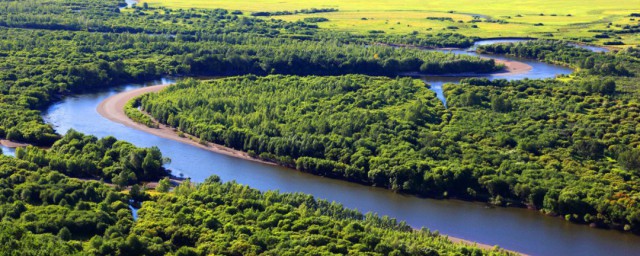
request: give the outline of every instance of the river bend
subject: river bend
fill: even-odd
[[[505,248],[533,255],[640,255],[640,237],[616,231],[595,229],[582,225],[573,224],[556,217],[544,216],[536,211],[514,208],[493,208],[481,203],[466,202],[457,200],[443,200],[427,199],[399,194],[386,190],[313,175],[281,167],[245,160],[211,152],[203,149],[149,134],[108,120],[97,113],[96,108],[104,99],[121,92],[157,84],[174,82],[168,78],[141,84],[128,84],[103,91],[70,96],[51,106],[43,113],[44,120],[53,126],[58,133],[63,134],[72,129],[99,137],[111,135],[142,147],[158,146],[164,155],[173,159],[168,166],[177,176],[181,174],[198,182],[214,174],[219,176],[225,181],[233,180],[260,190],[278,190],[282,192],[303,192],[320,198],[338,202],[350,208],[356,208],[363,212],[373,212],[406,221],[410,225],[417,228],[424,227],[449,235],[486,244],[497,244]],[[533,67],[528,73],[507,76],[491,75],[485,76],[491,79],[549,78],[570,73],[570,69],[534,61],[495,56],[481,55],[485,57],[496,57],[501,59],[522,61]],[[425,77],[424,79],[444,102],[442,83],[460,81],[455,77]],[[476,55],[465,50],[453,50],[454,53]]]

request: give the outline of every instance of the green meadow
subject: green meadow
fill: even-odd
[[[219,8],[243,11],[245,15],[261,11],[291,11],[314,8],[338,8],[338,12],[273,16],[269,17],[292,21],[301,20],[307,17],[325,17],[330,21],[317,24],[322,28],[365,34],[372,30],[381,30],[388,34],[455,32],[470,36],[489,37],[528,37],[582,40],[593,39],[599,33],[592,31],[610,29],[619,30],[628,25],[640,25],[640,18],[629,17],[631,13],[640,13],[640,1],[612,1],[602,0],[580,1],[575,0],[559,1],[535,1],[531,0],[521,1],[496,0],[492,1],[470,1],[464,0],[432,1],[410,0],[401,1],[381,0],[352,0],[348,1],[326,0],[293,1],[289,0],[252,0],[242,1],[220,0],[147,0],[149,6],[164,6],[174,8]],[[598,45],[611,40],[619,40],[629,45],[640,43],[640,37],[636,34],[622,34],[617,38],[603,39],[592,42]],[[451,18],[451,20],[430,20],[426,17]],[[471,22],[479,16],[482,22]]]

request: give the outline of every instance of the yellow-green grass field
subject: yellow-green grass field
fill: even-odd
[[[420,33],[456,32],[470,36],[489,37],[529,37],[565,39],[591,38],[598,33],[588,31],[595,29],[606,29],[611,22],[610,28],[617,29],[629,24],[636,25],[640,24],[640,17],[628,17],[632,13],[640,13],[640,0],[522,0],[518,1],[498,0],[485,1],[453,0],[402,0],[311,0],[303,1],[281,0],[139,0],[153,7],[164,6],[174,8],[219,8],[244,11],[245,15],[259,11],[290,11],[313,8],[338,8],[338,12],[276,16],[272,18],[294,21],[309,17],[325,17],[331,21],[318,24],[323,28],[366,34],[371,30],[382,30],[389,34],[407,34],[416,31]],[[613,40],[619,40],[632,45],[640,43],[640,34],[622,34],[620,39],[603,39],[595,44]],[[469,23],[475,15],[487,16],[494,20],[505,20],[506,24],[482,22],[478,23]],[[445,21],[429,20],[425,17],[451,17],[454,21]],[[457,30],[446,28],[455,25]],[[534,25],[542,22],[542,26]]]

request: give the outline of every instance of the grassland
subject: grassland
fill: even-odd
[[[145,0],[151,6],[164,6],[174,8],[219,8],[244,11],[245,15],[259,11],[291,11],[312,8],[338,8],[339,12],[277,16],[275,18],[293,21],[300,20],[306,17],[327,17],[329,21],[318,24],[322,28],[365,34],[372,30],[381,30],[388,34],[433,33],[452,31],[471,36],[488,37],[531,37],[565,39],[593,39],[597,33],[588,30],[616,29],[620,29],[626,25],[640,25],[640,18],[628,17],[632,13],[640,13],[640,0],[613,1],[603,0],[580,1],[576,0],[527,0],[521,1],[503,0],[481,1],[455,0],[434,0],[430,1],[414,0],[397,1],[387,0],[313,0],[303,1],[281,0],[248,0],[244,1],[228,0]],[[620,40],[627,44],[639,44],[640,36],[636,34],[622,34],[620,38],[604,39],[593,42],[597,44],[613,40]],[[450,17],[453,21],[429,20],[425,17]],[[475,16],[480,16],[483,22],[471,22]],[[486,22],[487,20],[502,21],[494,23]],[[449,28],[454,26],[458,29]]]

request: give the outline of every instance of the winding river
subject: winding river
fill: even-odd
[[[439,231],[443,234],[491,245],[497,244],[504,248],[532,255],[640,255],[640,237],[616,231],[595,229],[567,222],[559,218],[546,216],[534,211],[515,208],[490,208],[486,204],[451,200],[436,200],[398,194],[385,189],[377,188],[316,176],[285,168],[236,158],[155,136],[108,120],[97,113],[96,109],[100,102],[112,95],[122,92],[160,83],[171,83],[170,78],[141,84],[129,84],[103,91],[71,96],[49,107],[43,114],[45,121],[53,125],[57,132],[63,134],[72,129],[99,137],[112,135],[119,139],[144,147],[158,146],[164,155],[172,158],[172,163],[167,166],[177,175],[183,174],[195,181],[202,181],[214,173],[226,181],[235,180],[240,183],[262,190],[278,190],[282,192],[304,192],[320,198],[338,202],[350,208],[356,208],[363,212],[375,212],[381,215],[387,215],[405,221],[415,228],[424,227]],[[534,78],[547,78],[570,73],[570,69],[528,60],[523,61],[533,67],[528,73],[508,76],[488,75],[490,79],[500,78],[511,79]],[[442,84],[460,80],[454,77],[428,77],[424,79],[442,99]],[[464,50],[454,50],[455,53],[476,55]],[[500,59],[514,60],[500,55]],[[496,43],[492,41],[479,43]]]
[[[506,57],[502,55],[478,54],[475,51],[476,47],[480,45],[484,45],[500,43],[509,43],[525,41],[527,40],[500,39],[495,40],[485,40],[476,42],[474,46],[468,49],[437,50],[439,51],[490,58],[503,61],[517,61],[525,64],[531,67],[530,71],[511,74],[500,73],[496,74],[489,74],[482,76],[491,80],[495,79],[520,80],[525,78],[532,79],[538,79],[553,78],[559,75],[567,75],[572,73],[572,70],[568,68],[544,63],[538,61],[527,59],[511,57]],[[429,76],[423,77],[423,81],[431,86],[431,90],[435,91],[439,99],[446,105],[446,100],[444,96],[442,86],[447,83],[456,83],[466,77],[444,76]],[[586,46],[575,45],[576,47],[580,47],[585,49],[592,50]],[[595,49],[599,47],[589,46]]]

